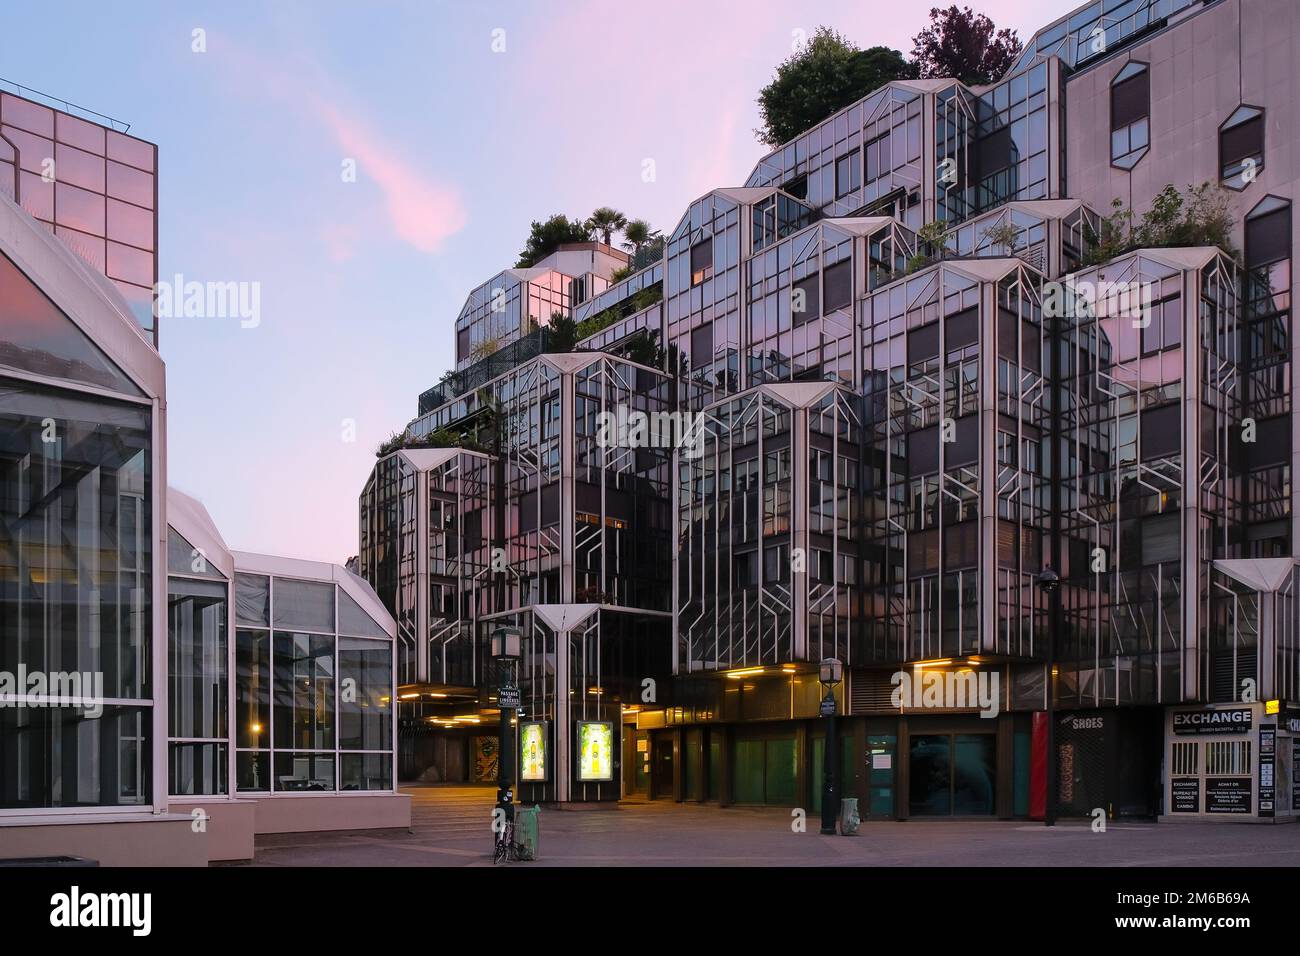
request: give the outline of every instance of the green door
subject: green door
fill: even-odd
[[[797,799],[797,752],[796,739],[792,736],[741,739],[734,741],[733,798],[737,804],[762,804],[793,807]]]
[[[768,739],[765,743],[766,758],[765,777],[765,804],[792,807],[797,803],[797,754],[796,741],[793,737]]]
[[[737,739],[734,746],[735,757],[733,771],[733,798],[736,803],[747,804],[760,804],[765,802],[764,745],[763,740],[749,740]]]

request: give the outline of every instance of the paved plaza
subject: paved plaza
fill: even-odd
[[[1023,821],[920,820],[864,823],[857,838],[820,836],[818,817],[810,812],[805,833],[793,832],[791,811],[774,808],[721,808],[662,802],[626,802],[616,809],[568,811],[542,809],[539,860],[518,866],[978,866],[982,867],[1033,866],[1300,866],[1300,826],[1216,823],[1110,822],[1105,833],[1094,833],[1085,821],[1070,821],[1052,829]],[[413,797],[412,831],[364,831],[260,836],[254,866],[490,866],[490,817],[495,790],[485,787],[428,786],[404,789]]]

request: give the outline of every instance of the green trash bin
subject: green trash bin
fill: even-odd
[[[514,838],[518,860],[537,860],[538,847],[540,806],[535,805],[530,807],[519,807],[516,811],[514,827]]]

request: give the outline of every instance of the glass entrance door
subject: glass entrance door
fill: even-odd
[[[918,734],[910,738],[910,774],[909,811],[912,816],[989,815],[994,813],[996,770],[996,741],[993,733],[964,734]]]

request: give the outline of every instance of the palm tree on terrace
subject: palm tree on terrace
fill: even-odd
[[[610,245],[613,233],[624,228],[628,221],[626,215],[611,207],[598,207],[592,214],[587,223],[588,227],[599,236],[605,245]]]
[[[634,219],[627,222],[623,229],[624,241],[622,245],[629,251],[634,259],[645,246],[658,238],[658,232],[652,229],[648,222],[642,219]]]

